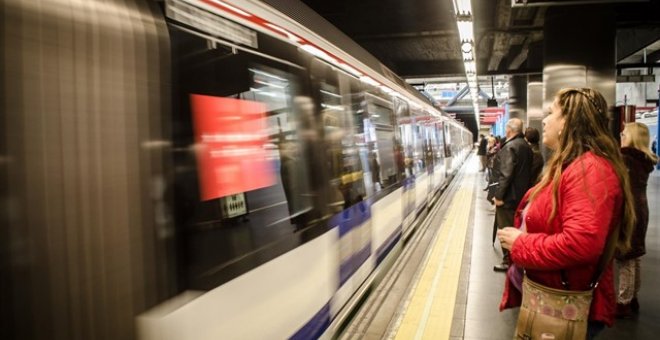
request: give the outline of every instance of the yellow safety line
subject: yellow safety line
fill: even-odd
[[[453,316],[465,242],[470,214],[474,185],[472,176],[468,176],[463,181],[451,204],[446,217],[435,238],[431,251],[419,280],[416,284],[410,300],[396,335],[395,339],[449,339]]]

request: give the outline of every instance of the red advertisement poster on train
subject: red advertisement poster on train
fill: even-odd
[[[198,165],[201,200],[209,200],[265,187],[276,184],[276,179],[272,162],[268,160],[267,150],[263,146],[267,143],[266,120],[266,104],[252,101],[229,98],[192,94],[191,99]]]

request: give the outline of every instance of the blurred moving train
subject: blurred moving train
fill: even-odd
[[[285,1],[229,0],[1,0],[2,24],[0,140],[0,339],[253,339],[276,338],[309,339],[332,335],[371,282],[389,264],[471,150],[473,134],[428,103],[426,99],[304,5]]]

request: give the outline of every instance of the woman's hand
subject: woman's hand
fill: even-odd
[[[512,246],[515,241],[523,232],[516,228],[510,227],[506,227],[497,231],[497,236],[500,241],[502,248],[509,250],[511,250]]]

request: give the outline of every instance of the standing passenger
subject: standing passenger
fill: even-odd
[[[519,227],[524,223],[525,231],[508,227],[497,233],[503,247],[510,249],[512,262],[518,267],[525,268],[527,278],[542,285],[557,289],[588,290],[610,233],[619,230],[615,237],[617,249],[626,251],[630,243],[630,237],[635,221],[634,204],[625,165],[616,142],[609,132],[607,124],[607,104],[600,93],[591,89],[564,89],[559,91],[552,105],[550,114],[544,119],[543,144],[555,151],[548,163],[539,184],[528,192],[518,208],[520,213],[514,226]],[[594,292],[590,310],[587,336],[590,340],[607,325],[613,324],[616,305],[611,260],[605,268]],[[521,304],[521,293],[512,287],[516,285],[508,275],[500,309],[515,307]],[[563,285],[562,271],[568,279]]]
[[[538,130],[532,127],[528,127],[525,132],[525,139],[528,143],[533,153],[533,157],[531,169],[530,187],[531,187],[537,184],[544,164],[542,155],[540,150],[539,143],[540,138]]]
[[[515,210],[523,197],[529,188],[531,175],[532,158],[533,158],[531,149],[523,137],[523,122],[517,118],[511,118],[506,125],[506,140],[504,141],[500,150],[495,157],[494,174],[494,182],[498,183],[494,196],[494,202],[496,207],[495,220],[495,226],[499,229],[513,225]],[[493,266],[495,271],[506,271],[509,266],[509,251],[503,248],[503,259],[501,264]]]
[[[481,163],[481,167],[480,172],[484,172],[486,168],[486,160],[487,162],[486,155],[487,151],[488,141],[483,134],[480,135],[480,139],[477,155],[479,156]]]
[[[653,170],[658,158],[649,149],[649,130],[646,125],[639,123],[628,123],[621,135],[621,139],[623,159],[627,167],[633,196],[637,221],[632,233],[631,248],[627,253],[618,253],[616,257],[619,268],[619,281],[616,317],[621,318],[631,317],[633,312],[637,312],[639,308],[637,297],[641,282],[640,271],[640,257],[645,254],[645,238],[648,225],[649,213],[646,191],[649,175]]]

